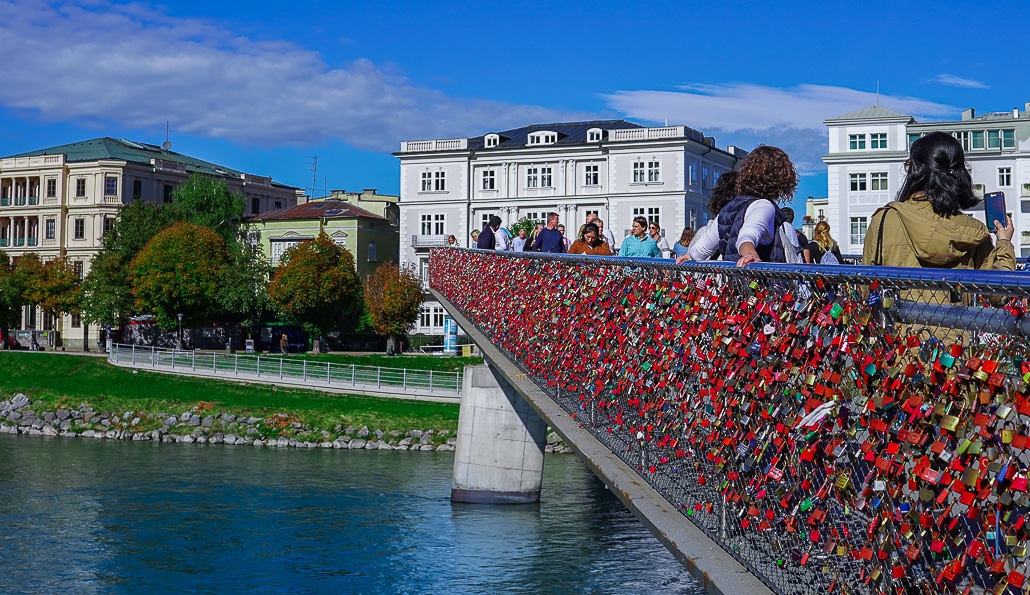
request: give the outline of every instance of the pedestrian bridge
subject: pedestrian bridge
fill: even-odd
[[[492,489],[501,501],[532,489],[541,424],[549,424],[713,593],[1023,593],[1027,561],[1030,455],[1030,351],[1028,347],[1030,278],[1020,273],[759,264],[739,269],[712,262],[680,266],[664,261],[442,249],[431,252],[431,290],[484,352],[491,377],[466,378],[455,470],[455,495],[460,499],[488,501]],[[496,412],[483,404],[466,406],[476,387],[491,387],[511,418],[523,422],[523,443],[495,430]],[[483,446],[491,440],[506,440],[504,449]],[[498,488],[476,478],[499,477]],[[514,451],[525,464],[512,466]]]

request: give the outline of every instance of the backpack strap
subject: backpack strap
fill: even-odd
[[[883,209],[883,214],[878,227],[877,240],[877,246],[876,261],[871,264],[882,265],[883,261],[883,249],[882,240],[884,224],[888,211],[892,211],[895,209],[888,204]]]

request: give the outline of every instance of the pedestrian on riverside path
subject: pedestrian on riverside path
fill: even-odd
[[[287,334],[283,333],[280,340],[279,344],[281,353],[284,355],[288,354],[288,339]]]

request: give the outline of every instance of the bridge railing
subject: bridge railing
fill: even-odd
[[[381,387],[392,387],[404,390],[422,390],[460,395],[462,381],[461,372],[455,372],[379,367],[327,362],[291,357],[183,350],[145,346],[113,344],[108,357],[112,362],[137,366],[207,372],[216,375],[230,377],[250,376],[293,380],[313,385]]]
[[[780,593],[1020,593],[1026,587],[1030,457],[1030,317],[1023,316],[1030,296],[1030,276],[1019,272],[954,271],[857,266],[753,265],[739,269],[709,262],[677,267],[669,261],[571,256],[553,257],[469,250],[435,250],[430,259],[430,285],[497,344],[522,370],[706,533]]]

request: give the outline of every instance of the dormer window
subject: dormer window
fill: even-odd
[[[587,131],[587,142],[600,142],[603,137],[603,131],[599,128],[592,128]]]
[[[500,136],[496,133],[492,133],[486,135],[484,139],[484,146],[488,148],[495,147],[499,145],[500,140]]]
[[[552,131],[541,131],[532,133],[528,137],[528,146],[541,145],[548,145],[555,144],[557,140],[557,133]]]

